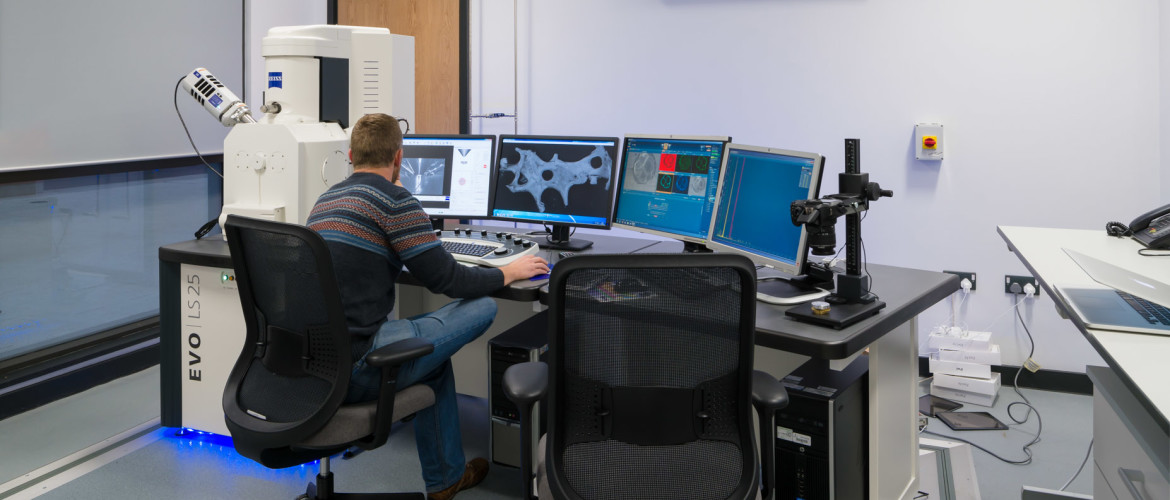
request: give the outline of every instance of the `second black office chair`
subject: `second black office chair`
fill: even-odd
[[[320,235],[303,226],[229,215],[225,227],[246,324],[246,344],[230,374],[223,399],[226,423],[238,452],[270,468],[284,468],[321,459],[321,472],[300,498],[347,498],[426,499],[422,493],[396,494],[334,494],[329,457],[354,446],[368,450],[386,443],[392,423],[434,404],[434,393],[426,385],[415,385],[396,392],[396,375],[399,365],[433,351],[433,345],[422,339],[407,339],[384,347],[366,356],[368,364],[382,368],[382,388],[378,400],[356,404],[343,405],[353,364],[350,338],[328,248]]]
[[[595,500],[618,498],[659,499],[751,499],[760,496],[771,499],[774,491],[774,412],[787,404],[787,393],[775,377],[753,370],[756,268],[741,256],[709,254],[635,255],[585,255],[560,260],[550,279],[549,362],[512,365],[504,375],[505,394],[520,406],[524,438],[530,441],[533,405],[547,393],[548,430],[536,469],[541,495],[558,499]],[[526,498],[532,498],[532,443],[524,442],[522,453]],[[750,403],[757,407],[763,450],[756,454]]]

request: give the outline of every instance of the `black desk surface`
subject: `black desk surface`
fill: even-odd
[[[210,267],[231,268],[232,264],[227,242],[217,235],[202,239],[178,242],[160,247],[159,256],[161,261],[171,263],[183,263]],[[605,234],[591,234],[582,237],[594,241],[594,246],[577,253],[601,253],[624,254],[634,253],[657,242],[650,240],[618,237]],[[496,298],[519,301],[538,301],[541,297],[541,288],[548,283],[547,279],[517,281],[491,295]],[[486,229],[492,232],[501,231],[523,234],[531,230],[492,226],[460,226],[460,228]],[[405,268],[398,280],[399,284],[422,286]],[[541,249],[538,254],[555,265],[560,251]],[[526,236],[539,244],[542,236]]]
[[[232,264],[227,243],[222,237],[217,235],[202,239],[184,241],[162,246],[159,250],[159,258],[161,262],[176,263],[182,263],[210,267],[231,268]]]
[[[646,247],[654,245],[655,241],[635,238],[618,237],[605,234],[587,234],[581,238],[593,241],[593,245],[587,249],[575,253],[629,254],[637,252]],[[548,278],[536,280],[522,280],[511,283],[510,285],[491,294],[492,297],[508,300],[534,302],[542,299],[543,290],[548,283]],[[543,237],[526,234],[532,230],[507,227],[483,226],[458,226],[462,228],[471,228],[477,231],[486,229],[490,232],[503,231],[524,235],[525,239],[530,239],[539,245]],[[554,265],[560,259],[558,250],[548,250],[543,248],[537,254]],[[421,286],[422,284],[410,274],[407,269],[397,278],[400,284]]]
[[[873,290],[887,305],[877,315],[840,330],[803,323],[787,317],[784,313],[787,307],[757,302],[757,345],[825,359],[844,359],[857,352],[959,289],[959,276],[944,273],[870,263],[868,267],[872,277]],[[160,247],[159,256],[163,262],[178,262],[211,267],[231,267],[230,255],[225,241],[217,237],[176,243]],[[676,253],[682,250],[682,243],[671,241],[657,242],[634,238],[627,238],[591,233],[586,238],[595,242],[593,247],[580,253]],[[526,280],[512,284],[491,295],[507,300],[538,301],[547,293],[547,280],[530,281]],[[558,260],[558,250],[541,250],[539,254],[554,263]],[[413,285],[421,284],[405,271],[399,278],[399,283]],[[491,227],[492,230],[516,230],[512,228]]]
[[[757,301],[756,344],[789,352],[827,359],[844,359],[857,352],[959,289],[959,277],[950,274],[869,263],[867,267],[871,275],[872,290],[887,305],[876,315],[840,330],[800,322],[784,315],[789,306],[773,305]],[[674,253],[682,250],[682,244],[676,242],[661,242],[641,250],[637,253]]]

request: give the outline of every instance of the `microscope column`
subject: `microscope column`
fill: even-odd
[[[846,274],[838,275],[835,294],[852,302],[867,303],[874,301],[874,296],[869,293],[869,277],[861,274],[861,240],[860,211],[846,215]],[[864,187],[868,182],[868,175],[860,172],[860,139],[845,139],[845,172],[839,175],[839,188],[842,194],[855,194],[864,200]]]

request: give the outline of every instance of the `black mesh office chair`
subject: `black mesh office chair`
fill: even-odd
[[[334,494],[328,457],[354,446],[368,450],[386,443],[392,423],[434,404],[434,394],[426,385],[415,385],[395,392],[396,373],[400,364],[432,352],[434,346],[422,339],[407,339],[384,347],[366,356],[369,364],[382,369],[382,389],[376,401],[347,405],[343,404],[352,367],[352,349],[329,251],[322,237],[305,226],[230,216],[225,225],[247,330],[245,347],[230,373],[223,399],[226,423],[238,452],[270,468],[283,468],[322,459],[316,485],[310,483],[303,498],[359,498],[424,499],[423,494]]]
[[[527,363],[511,366],[504,376],[505,394],[520,406],[524,440],[522,456],[526,498],[532,498],[532,405],[547,392],[548,420],[541,464],[537,464],[538,490],[557,499],[747,499],[761,496],[760,470],[764,471],[763,496],[770,499],[774,490],[774,412],[787,404],[787,392],[775,378],[753,370],[756,272],[752,262],[740,256],[711,254],[630,255],[583,255],[560,260],[552,273],[549,293],[550,319],[548,363]],[[762,454],[756,455],[750,403],[754,403],[760,418]]]

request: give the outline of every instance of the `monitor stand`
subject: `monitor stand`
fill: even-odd
[[[549,235],[547,239],[543,241],[537,241],[538,245],[544,249],[556,250],[579,251],[587,249],[593,245],[593,241],[581,239],[570,239],[570,232],[568,226],[553,224]]]
[[[830,292],[814,285],[814,281],[806,277],[791,277],[777,276],[775,277],[764,277],[762,281],[757,282],[757,300],[770,304],[781,305],[794,305],[812,301],[827,296]]]
[[[712,253],[712,251],[703,244],[689,241],[682,241],[684,246],[683,251],[685,253]]]

